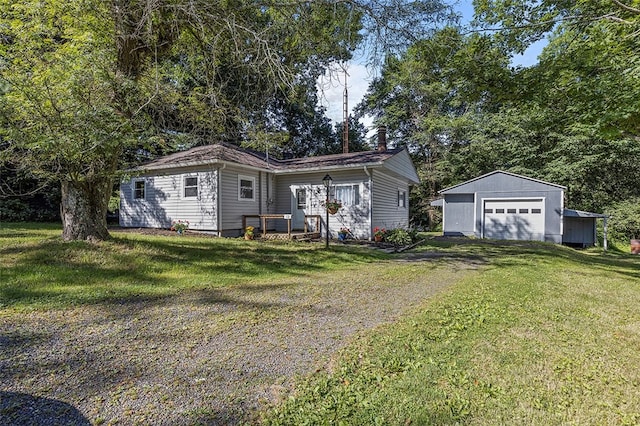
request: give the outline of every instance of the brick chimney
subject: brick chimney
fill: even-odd
[[[386,130],[386,126],[381,126],[379,127],[378,128],[378,140],[377,151],[382,152],[386,151],[387,149]]]

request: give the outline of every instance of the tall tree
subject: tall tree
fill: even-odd
[[[490,37],[477,34],[465,37],[457,28],[447,27],[437,32],[431,37],[413,44],[404,55],[388,57],[380,77],[372,83],[363,101],[358,107],[359,113],[372,115],[377,123],[387,125],[390,141],[396,145],[408,147],[416,163],[422,182],[412,191],[413,219],[416,224],[427,225],[435,220],[437,213],[430,206],[430,202],[437,197],[437,192],[447,180],[447,173],[441,166],[447,152],[454,146],[467,144],[470,136],[469,132],[478,120],[478,113],[495,110],[511,96],[511,72],[508,66],[508,57],[492,43]]]
[[[181,146],[200,143],[213,137],[238,138],[252,128],[273,121],[268,106],[274,96],[287,96],[304,72],[326,66],[333,60],[345,60],[362,40],[389,49],[398,47],[425,28],[421,23],[447,12],[438,1],[380,0],[371,1],[343,0],[308,1],[190,0],[111,0],[27,1],[19,3],[0,0],[0,112],[7,125],[0,130],[6,143],[1,155],[20,164],[37,176],[61,183],[62,193],[63,236],[66,240],[108,238],[105,216],[112,183],[126,151],[136,155],[150,146],[161,147],[174,141]]]

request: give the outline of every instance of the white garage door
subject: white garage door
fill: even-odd
[[[544,205],[542,199],[505,199],[501,200],[484,200],[483,234],[484,238],[512,240],[535,240],[544,241]]]

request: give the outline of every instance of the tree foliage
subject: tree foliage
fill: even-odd
[[[640,73],[638,49],[637,13],[618,3],[542,1],[534,4],[497,1],[477,1],[476,6],[477,19],[487,26],[499,25],[492,34],[476,31],[464,35],[460,30],[447,28],[414,45],[403,55],[388,58],[380,78],[373,83],[360,109],[362,113],[372,113],[380,123],[386,124],[396,143],[408,145],[416,162],[423,182],[412,192],[412,201],[420,210],[413,212],[415,222],[427,225],[435,216],[428,203],[440,189],[497,169],[503,169],[568,186],[568,206],[600,212],[616,202],[640,195],[634,172],[640,159]],[[537,65],[527,68],[510,65],[510,57],[550,31],[551,35]]]
[[[428,20],[438,19],[448,11],[439,1],[378,0],[372,1],[344,0],[307,1],[193,0],[124,1],[68,0],[11,2],[0,0],[0,117],[2,121],[2,158],[43,179],[61,183],[64,239],[108,238],[104,216],[117,170],[156,152],[164,152],[217,140],[239,140],[268,131],[289,132],[295,147],[325,132],[328,124],[322,121],[318,110],[310,107],[309,84],[332,63],[346,60],[362,41],[391,50],[422,33]]]

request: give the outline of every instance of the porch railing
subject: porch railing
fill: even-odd
[[[264,236],[268,233],[267,222],[269,220],[276,220],[274,219],[285,220],[287,223],[287,235],[291,238],[292,231],[291,222],[292,218],[292,214],[264,214],[260,215],[242,215],[242,230],[246,229],[247,225],[247,219],[252,218],[261,220],[261,231]],[[304,215],[304,233],[308,233],[309,224],[308,223],[308,219],[315,219],[315,232],[320,232],[321,216],[319,215]]]

